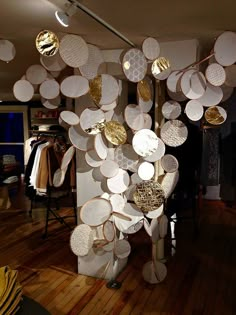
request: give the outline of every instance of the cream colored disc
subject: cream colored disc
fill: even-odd
[[[94,167],[100,167],[102,165],[103,161],[103,160],[99,158],[99,157],[94,149],[90,149],[92,150],[88,150],[85,154],[85,158],[86,162],[89,166],[96,168]]]
[[[31,65],[26,71],[26,78],[30,83],[35,84],[40,84],[44,81],[46,80],[47,76],[47,72],[43,66],[36,64],[35,65]]]
[[[87,78],[88,80],[92,79],[97,76],[99,67],[104,61],[104,59],[101,50],[97,47],[93,45],[89,44],[88,45],[88,58],[87,62],[83,65],[79,67],[79,69],[83,77]]]
[[[144,181],[143,180],[140,176],[138,176],[140,175],[136,172],[131,175],[131,180],[132,186],[134,184],[138,184]]]
[[[162,181],[161,185],[164,191],[166,199],[170,197],[176,186],[178,182],[179,178],[179,172],[178,170],[172,173],[166,173]]]
[[[184,95],[182,91],[176,92],[172,92],[168,89],[167,88],[167,93],[171,99],[177,101],[177,102],[181,102],[187,100],[188,98]]]
[[[112,193],[123,193],[128,187],[130,182],[130,178],[128,174],[125,170],[121,169],[119,169],[119,171],[117,175],[111,178],[108,178],[107,181],[107,185],[109,189]]]
[[[162,126],[161,131],[161,138],[165,144],[172,147],[176,147],[182,145],[186,140],[188,136],[188,130],[184,123],[182,121],[178,120],[170,120],[172,121],[168,121]]]
[[[59,169],[56,170],[53,176],[53,185],[54,187],[58,187],[62,186],[63,182],[64,182],[66,170],[64,169],[59,168]]]
[[[150,60],[153,60],[159,57],[160,51],[160,46],[158,42],[155,38],[149,37],[145,39],[142,44],[142,50],[146,58]]]
[[[199,99],[204,93],[206,89],[206,81],[205,77],[201,72],[194,70],[196,69],[191,69],[189,70],[188,70],[182,75],[180,83],[182,91],[187,98],[192,99]]]
[[[60,113],[60,117],[62,121],[71,126],[73,126],[79,124],[79,117],[74,112],[65,110]]]
[[[64,62],[69,66],[75,68],[77,68],[81,66],[86,64],[88,60],[89,52],[87,44],[82,37],[72,34],[67,34],[61,39],[60,43],[59,52]]]
[[[168,90],[174,93],[177,93],[181,91],[180,83],[183,72],[179,71],[173,71],[168,77],[166,82]]]
[[[140,230],[142,229],[144,222],[144,220],[141,220],[139,221],[135,224],[129,227],[124,233],[127,234],[132,234],[136,233]]]
[[[234,63],[233,65],[226,67],[225,66],[226,79],[225,84],[230,87],[236,87],[236,66]]]
[[[134,82],[138,82],[142,80],[145,76],[147,71],[147,62],[145,57],[142,51],[136,48],[130,48],[124,55],[122,62],[122,67],[125,75],[129,81]]]
[[[141,108],[137,105],[131,104],[126,106],[125,111],[124,113],[126,122],[129,127],[134,130],[139,130],[143,128],[144,124],[144,119],[143,114]]]
[[[115,149],[114,156],[114,161],[118,164],[120,168],[127,170],[134,171],[137,169],[137,165],[139,161],[139,157],[138,155],[134,150],[131,144],[125,144],[120,146],[119,146]]]
[[[106,138],[100,133],[99,133],[95,136],[94,141],[94,146],[95,150],[100,158],[104,160],[105,159],[106,159],[108,152],[108,144]]]
[[[175,119],[179,117],[181,113],[181,107],[179,103],[175,101],[171,100],[170,100],[166,102],[165,102],[162,107],[162,112],[163,116],[167,119]]]
[[[64,154],[62,160],[61,165],[61,169],[67,169],[67,168],[73,157],[75,153],[75,148],[74,146],[70,146]]]
[[[168,219],[166,215],[162,215],[159,222],[159,230],[160,236],[161,238],[165,238],[166,234],[167,236],[168,226]]]
[[[227,100],[232,96],[234,89],[233,87],[228,86],[225,84],[221,86],[222,91],[223,93],[223,97],[221,101],[222,102],[226,101]]]
[[[54,79],[48,79],[50,80],[46,80],[40,85],[39,90],[39,92],[41,96],[47,99],[53,99],[57,97],[59,95],[60,91],[60,87],[58,82]]]
[[[165,265],[162,263],[157,261],[156,260],[155,265],[151,260],[144,265],[142,273],[145,281],[151,284],[156,284],[162,282],[165,278],[167,274],[167,269]]]
[[[156,79],[163,80],[167,79],[171,72],[171,66],[169,60],[164,57],[159,57],[152,63],[151,70],[152,74]]]
[[[62,93],[63,94],[68,97],[73,98],[77,98],[88,93],[89,89],[89,84],[87,79],[81,76],[77,75],[73,75],[66,78],[61,82],[60,89]]]
[[[207,78],[208,82],[215,86],[220,86],[224,83],[226,79],[226,75],[225,70],[222,66],[216,63],[209,64],[205,72],[206,80]]]
[[[42,105],[47,108],[50,109],[54,109],[58,108],[61,104],[61,100],[60,96],[57,97],[53,99],[49,100],[48,100],[42,97],[41,100]]]
[[[215,57],[216,61],[223,66],[229,66],[235,63],[236,61],[236,32],[227,31],[223,33],[222,33],[217,39],[214,45],[214,49]]]
[[[171,173],[177,171],[179,166],[178,160],[174,156],[170,154],[168,154],[164,155],[161,159],[161,165],[164,170],[165,171]]]
[[[117,175],[119,171],[119,166],[115,161],[109,160],[105,160],[100,167],[100,170],[103,176],[105,176],[107,178],[111,178]]]
[[[221,87],[217,87],[212,85],[209,83],[207,83],[206,86],[206,90],[202,97],[197,100],[204,106],[207,107],[219,104],[221,101],[223,97],[223,93]]]
[[[22,102],[27,102],[32,99],[32,98],[34,94],[34,88],[32,84],[26,80],[19,80],[14,84],[13,89],[13,93],[16,99]]]
[[[132,142],[133,148],[136,153],[141,156],[144,157],[150,156],[152,154],[157,150],[158,146],[158,139],[155,133],[152,131],[148,129],[142,129],[138,131],[137,131],[134,136]]]
[[[114,223],[110,221],[106,221],[103,226],[103,231],[104,237],[106,241],[111,242],[114,240],[115,236],[115,228]]]
[[[144,124],[143,128],[146,129],[151,129],[152,125],[152,119],[151,115],[147,114],[148,113],[143,113],[144,123]]]
[[[223,108],[219,106],[210,106],[205,112],[205,118],[207,122],[213,125],[220,125],[225,122],[225,121],[227,118],[227,113],[224,108]]]
[[[163,203],[160,207],[152,211],[150,211],[146,213],[145,214],[146,217],[152,219],[156,219],[160,217],[163,213],[164,209],[164,205]]]
[[[115,242],[115,245],[114,252],[117,258],[118,257],[119,259],[123,259],[127,257],[128,257],[131,251],[131,247],[128,241],[124,239],[123,240],[119,240]]]
[[[151,156],[144,157],[144,161],[145,160],[149,162],[155,162],[159,160],[164,156],[166,148],[164,143],[159,137],[158,140],[158,146],[155,152],[150,155]]]
[[[101,105],[100,108],[101,110],[106,111],[110,111],[114,109],[117,105],[117,100],[113,101],[112,103],[105,105]]]
[[[105,121],[108,122],[112,120],[114,114],[114,110],[108,110],[110,111],[105,111],[104,113],[105,117]]]
[[[138,168],[138,173],[139,177],[143,180],[148,180],[152,179],[153,175],[154,177],[155,170],[153,164],[152,164],[149,162],[142,162]]]
[[[40,61],[44,68],[45,68],[49,71],[60,71],[66,68],[67,65],[66,64],[62,59],[59,53],[58,53],[49,58],[45,56],[40,55]]]
[[[123,213],[124,208],[126,204],[126,202],[125,198],[118,194],[113,194],[112,196],[111,194],[110,200],[112,207],[112,209],[113,211]]]
[[[82,151],[87,151],[93,148],[93,137],[83,132],[83,131],[78,124],[77,126],[71,126],[68,131],[69,138],[72,144],[78,149]]]
[[[112,210],[110,202],[108,200],[101,198],[93,198],[86,202],[82,207],[80,211],[80,217],[83,223],[84,223],[91,226],[98,226],[102,224],[106,221],[107,221],[111,214],[111,210]]]
[[[146,113],[150,111],[153,105],[153,101],[152,99],[146,102],[147,101],[143,101],[139,96],[138,100],[138,104],[142,111],[142,112]]]
[[[14,59],[16,54],[16,50],[14,45],[11,41],[3,39],[0,39],[0,60],[7,62],[9,62]]]
[[[78,256],[86,256],[89,252],[93,245],[95,234],[93,230],[88,225],[84,224],[79,224],[81,225],[76,226],[73,231],[70,237],[70,246],[73,253]]]
[[[197,100],[190,100],[186,105],[185,109],[185,113],[189,119],[193,121],[197,121],[201,119],[203,115],[204,111],[202,104]]]
[[[101,82],[101,98],[99,104],[100,105],[108,105],[115,101],[118,97],[119,93],[119,86],[117,81],[113,76],[106,74],[102,74],[101,77],[102,81]]]
[[[101,131],[96,126],[99,124],[104,123],[105,119],[105,116],[103,111],[99,109],[89,108],[87,108],[81,113],[80,118],[80,125],[83,131],[88,133],[89,134],[96,134]]]

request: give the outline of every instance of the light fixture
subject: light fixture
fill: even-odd
[[[62,26],[67,27],[69,26],[69,18],[76,13],[77,8],[73,2],[69,5],[69,6],[67,10],[65,11],[56,11],[55,14],[57,20]]]

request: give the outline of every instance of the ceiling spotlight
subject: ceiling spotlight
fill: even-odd
[[[73,15],[75,14],[77,9],[75,4],[73,3],[71,3],[66,11],[57,11],[56,10],[55,15],[58,21],[62,26],[67,27],[69,26],[69,18]]]

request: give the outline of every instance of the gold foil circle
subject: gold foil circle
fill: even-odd
[[[213,125],[219,125],[225,122],[226,117],[224,117],[217,106],[211,106],[206,110],[204,115],[207,122]],[[222,109],[221,107],[222,111],[224,111],[223,107]]]
[[[142,79],[144,80],[139,81],[137,86],[138,92],[143,101],[147,102],[147,101],[151,100],[151,89],[149,84],[147,80],[146,79]]]
[[[53,31],[46,30],[42,30],[37,36],[35,41],[36,47],[40,54],[41,54],[48,57],[53,56],[56,54],[59,48],[59,40],[55,33],[51,32]]]
[[[90,128],[85,129],[85,132],[92,135],[95,135],[103,131],[105,126],[104,120],[100,121],[102,122],[98,122],[90,127]]]
[[[159,74],[164,71],[170,68],[170,64],[169,60],[164,57],[160,57],[153,61],[151,68],[151,71],[154,76]]]
[[[127,139],[127,133],[123,125],[122,125],[117,121],[110,121],[105,123],[104,133],[107,140],[114,145],[120,145],[125,143]]]
[[[93,79],[89,81],[90,90],[89,92],[94,102],[95,102],[98,106],[101,100],[102,94],[102,78],[100,74]]]
[[[164,191],[161,185],[154,181],[150,180],[148,181],[144,181],[136,185],[136,190],[133,195],[133,197],[135,204],[139,207],[141,211],[145,213],[151,211],[152,211],[160,207],[164,202],[165,198]]]

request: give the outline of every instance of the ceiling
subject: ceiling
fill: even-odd
[[[150,36],[155,38],[161,42],[186,39],[198,39],[202,47],[208,52],[213,46],[215,38],[225,30],[236,31],[235,13],[236,7],[236,2],[231,0],[219,1],[209,1],[173,0],[160,2],[156,0],[143,1],[139,0],[121,0],[117,1],[105,0],[94,1],[90,0],[79,1],[126,37],[138,47],[140,47],[144,39]],[[12,88],[15,82],[21,78],[29,66],[39,62],[39,54],[35,47],[35,38],[41,30],[48,29],[60,36],[66,33],[71,33],[80,35],[89,43],[96,45],[102,49],[130,48],[129,45],[85,13],[79,9],[71,18],[70,26],[66,29],[55,20],[55,10],[65,10],[66,0],[1,0],[0,23],[0,38],[12,41],[16,49],[16,56],[9,64],[0,60],[0,99],[13,101]]]

